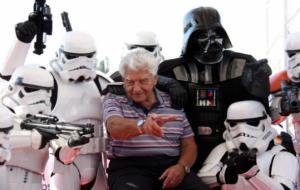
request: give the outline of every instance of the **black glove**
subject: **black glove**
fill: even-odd
[[[296,157],[296,152],[294,148],[293,141],[291,135],[290,135],[287,133],[282,131],[280,134],[281,141],[281,145],[287,149],[287,151],[295,155]]]
[[[76,131],[73,131],[71,134],[70,138],[68,140],[68,145],[69,147],[73,147],[83,145],[89,142],[89,137],[87,137],[79,135],[80,134]]]
[[[238,180],[238,175],[236,172],[236,165],[235,160],[238,155],[239,157],[237,150],[232,151],[234,152],[229,152],[227,157],[223,164],[225,164],[224,165],[221,171],[217,174],[217,178],[220,184],[235,184]],[[219,179],[221,178],[220,176],[221,172],[223,176],[223,180]]]
[[[241,78],[242,83],[246,90],[252,95],[257,96],[255,97],[265,98],[269,96],[270,89],[269,80],[269,76],[271,75],[272,71],[268,63],[267,59],[262,59],[255,62],[247,63],[244,69],[243,74]]]
[[[257,150],[255,149],[251,149],[246,151],[240,154],[235,158],[236,168],[236,172],[237,174],[241,174],[246,172],[252,168],[253,166],[257,165],[256,160],[256,156]]]
[[[163,91],[170,93],[172,106],[175,109],[182,109],[187,102],[188,100],[188,93],[180,83],[174,79],[165,77],[163,76],[159,76],[158,79],[157,88]]]
[[[55,133],[49,132],[45,130],[38,130],[37,128],[37,130],[42,136],[42,141],[40,146],[39,149],[43,149],[47,144],[48,142],[54,139],[58,139],[58,138]]]
[[[113,83],[109,83],[106,88],[102,91],[103,95],[107,95],[105,94],[110,93],[118,95],[125,95],[125,93],[126,93],[122,82],[115,82]]]
[[[15,30],[17,38],[21,41],[25,43],[30,43],[32,41],[38,30],[38,29],[35,23],[30,21],[24,21],[26,22],[19,23],[16,25]]]

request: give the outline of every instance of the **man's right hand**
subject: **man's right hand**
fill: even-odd
[[[16,37],[17,35],[18,40],[19,40],[25,43],[30,43],[32,41],[36,34],[38,30],[38,29],[35,23],[30,21],[26,21],[24,22],[18,23],[15,27]]]
[[[163,131],[161,127],[162,126],[167,122],[171,121],[175,121],[177,119],[177,115],[175,115],[169,114],[171,115],[150,114],[146,119],[146,120],[142,127],[141,128],[143,134],[148,134],[160,137],[164,136],[163,135]]]

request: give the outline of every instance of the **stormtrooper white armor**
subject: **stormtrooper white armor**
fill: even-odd
[[[273,140],[277,133],[271,126],[271,119],[267,114],[263,105],[256,101],[239,101],[230,105],[227,112],[227,117],[225,122],[226,130],[224,133],[225,142],[214,148],[205,161],[203,167],[199,170],[198,175],[202,180],[213,188],[218,187],[229,190],[233,189],[278,190],[295,189],[297,175],[299,168],[296,157],[289,152],[287,152],[283,146],[274,144]]]
[[[281,71],[271,76],[270,81],[271,90],[272,94],[270,97],[270,107],[272,120],[274,124],[279,124],[286,119],[287,116],[291,115],[293,127],[294,127],[294,133],[290,133],[292,130],[288,130],[293,139],[293,147],[297,155],[298,161],[300,163],[300,109],[299,85],[300,79],[300,42],[299,40],[300,36],[300,32],[296,32],[291,34],[287,37],[285,46],[285,50],[287,54],[287,66],[286,70]],[[290,98],[284,97],[282,95],[284,90],[281,85],[282,81],[286,81],[288,88],[286,88],[289,92],[293,92],[295,100],[290,100]],[[299,175],[297,183],[299,188],[300,182],[300,177]],[[289,101],[294,104],[288,104]]]
[[[9,132],[13,127],[13,118],[11,112],[5,107],[1,105],[0,106],[0,118],[1,116],[0,125],[0,180],[0,188],[3,189],[8,189],[7,182],[6,166],[4,166],[5,162],[9,160],[11,156],[9,137]]]
[[[287,72],[288,74],[289,79],[294,82],[300,82],[300,41],[299,36],[300,38],[300,32],[295,32],[297,33],[290,34],[287,39],[286,41],[285,50],[288,56]]]
[[[94,40],[88,33],[72,31],[66,33],[62,41],[62,44],[55,59],[50,62],[51,72],[55,80],[55,86],[51,99],[53,110],[51,114],[55,115],[61,120],[67,122],[78,122],[95,124],[95,137],[91,139],[88,145],[72,148],[68,147],[65,139],[60,139],[51,143],[53,150],[53,154],[50,154],[49,169],[52,172],[50,182],[50,189],[78,190],[86,184],[93,185],[93,180],[97,179],[93,188],[107,189],[105,171],[101,162],[101,154],[105,148],[105,139],[102,132],[102,113],[101,108],[102,103],[101,92],[111,80],[103,74],[97,73],[95,68],[97,60],[96,57],[96,46]],[[28,51],[29,46],[19,41],[17,43],[22,45],[15,45],[10,55],[8,55],[7,60],[2,67],[1,74],[4,78],[19,65],[23,65]],[[26,21],[23,25],[17,25],[16,31],[24,30],[31,25],[30,21]],[[31,33],[35,30],[31,30],[26,32],[19,32],[25,35]],[[17,36],[20,41],[22,41],[22,37]],[[23,52],[19,58],[17,54]],[[78,155],[78,148],[80,149],[80,155]],[[25,28],[21,27],[27,25]]]
[[[3,165],[6,161],[10,159],[11,156],[9,138],[9,132],[13,127],[13,118],[11,112],[5,107],[1,105],[0,108],[1,121],[0,122],[0,165]]]
[[[136,35],[131,36],[126,40],[125,45],[125,49],[124,54],[131,50],[139,47],[147,50],[153,54],[159,64],[160,63],[165,59],[161,53],[162,48],[160,45],[156,35],[154,32],[147,30],[142,30],[134,34]]]
[[[34,130],[30,131],[26,130],[22,130],[19,124],[22,119],[29,115],[33,115],[39,113],[49,114],[51,106],[50,101],[51,91],[54,85],[53,78],[47,71],[41,68],[37,67],[22,66],[17,68],[13,73],[9,82],[8,88],[4,93],[2,97],[2,102],[11,112],[14,116],[14,128],[10,133],[11,159],[6,163],[7,189],[41,190],[43,174],[48,158],[48,146],[42,143],[43,141],[41,134]]]
[[[61,139],[52,142],[52,146],[56,159],[52,157],[53,165],[52,171],[54,175],[51,178],[50,189],[68,189],[73,190],[80,189],[80,187],[93,182],[98,174],[95,186],[106,189],[106,177],[104,169],[101,163],[101,153],[105,151],[106,146],[102,123],[102,101],[101,92],[111,80],[100,73],[96,73],[96,47],[93,39],[88,34],[80,32],[68,32],[59,51],[57,59],[53,60],[50,64],[54,78],[57,84],[57,98],[52,111],[52,115],[57,115],[62,121],[84,123],[91,123],[95,125],[95,137],[90,139],[89,143],[80,147],[80,155],[76,149],[72,149],[67,146],[65,140]],[[64,97],[68,97],[66,100]]]

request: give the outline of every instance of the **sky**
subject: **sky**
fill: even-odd
[[[141,29],[148,29],[156,32],[163,50],[162,53],[166,59],[170,58],[179,57],[181,50],[183,33],[182,22],[185,13],[193,8],[201,6],[211,6],[216,8],[221,15],[222,23],[228,34],[233,44],[233,50],[251,54],[259,59],[265,57],[265,33],[264,6],[263,1],[257,0],[228,0],[224,1],[218,0],[122,0],[87,0],[83,1],[65,0],[46,0],[46,2],[51,8],[53,19],[53,35],[47,36],[46,43],[47,47],[42,55],[38,56],[34,54],[30,51],[26,63],[32,63],[44,65],[48,65],[49,60],[53,59],[65,30],[62,25],[60,13],[64,11],[68,12],[73,30],[86,31],[93,35],[96,40],[98,51],[98,59],[108,55],[110,62],[110,71],[112,72],[117,69],[124,42],[127,36]],[[0,8],[1,28],[0,40],[2,45],[0,53],[0,60],[4,60],[15,40],[15,36],[14,27],[16,23],[24,21],[28,18],[29,13],[32,12],[34,0],[6,0]]]

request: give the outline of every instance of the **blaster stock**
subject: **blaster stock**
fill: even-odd
[[[50,7],[46,4],[46,0],[35,0],[33,11],[29,16],[29,21],[31,21],[35,23],[38,29],[36,36],[36,41],[34,44],[34,53],[39,55],[43,53],[43,49],[47,46],[43,43],[45,42],[44,40],[46,36],[44,36],[44,34],[48,35],[52,35],[52,18],[51,11]]]
[[[281,87],[282,95],[281,93],[282,98],[281,103],[281,110],[280,114],[284,116],[287,116],[292,113],[299,113],[300,111],[300,102],[298,98],[299,92],[299,88],[296,86],[286,84],[288,83],[284,80],[282,81],[281,82]]]
[[[30,130],[35,129],[41,133],[42,134],[49,134],[54,135],[58,137],[62,135],[66,135],[71,137],[68,142],[69,146],[72,147],[88,143],[89,142],[89,138],[93,137],[94,129],[94,125],[92,124],[82,124],[66,122],[59,122],[57,117],[52,115],[46,115],[39,114],[32,116],[23,120],[20,125],[21,129],[23,129]]]

